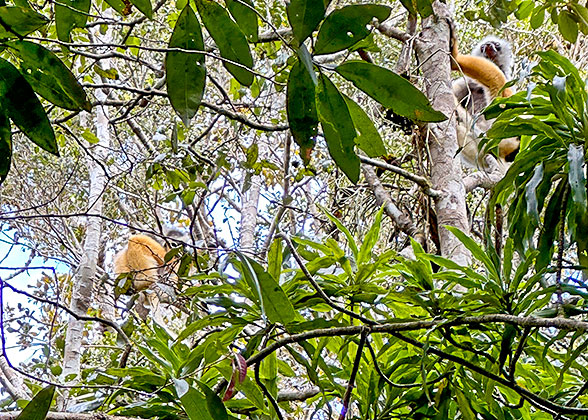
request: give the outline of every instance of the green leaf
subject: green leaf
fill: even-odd
[[[529,180],[525,186],[525,198],[527,206],[527,213],[539,224],[539,207],[538,203],[537,190],[540,184],[543,179],[544,173],[544,169],[542,164],[538,164],[535,168],[533,172],[533,176]]]
[[[25,8],[16,6],[0,6],[0,21],[3,23],[0,26],[0,38],[15,38],[21,36],[25,36],[31,33],[45,25],[49,22],[49,19],[29,8]]]
[[[91,0],[60,0],[59,4],[55,4],[55,21],[57,36],[60,41],[66,42],[70,42],[70,34],[73,28],[84,28],[86,24],[91,4]]]
[[[196,113],[201,103],[205,88],[206,76],[205,58],[203,54],[195,54],[178,51],[167,51],[165,61],[167,91],[171,105],[179,115],[186,126],[188,126],[192,118]],[[204,51],[204,45],[201,27],[191,7],[188,3],[182,11],[177,20],[167,48],[179,48],[187,50],[193,50]]]
[[[133,5],[142,13],[147,17],[147,18],[152,19],[152,6],[150,0],[130,0]]]
[[[317,38],[314,50],[316,54],[328,54],[343,50],[352,46],[369,35],[370,31],[366,26],[376,17],[381,23],[388,18],[391,12],[390,8],[386,6],[369,4],[363,5],[350,5],[336,10],[329,14],[321,26]]]
[[[339,74],[351,82],[360,89],[387,108],[391,109],[396,114],[407,117],[415,121],[434,122],[444,121],[448,118],[439,111],[434,110],[425,95],[404,78],[382,67],[361,61],[349,61],[342,64],[335,69]]]
[[[326,9],[324,2],[315,0],[291,0],[286,9],[289,21],[295,38],[300,46],[303,43],[305,39],[309,37],[316,28],[325,15]]]
[[[239,26],[249,42],[258,42],[258,18],[257,14],[254,10],[254,5],[252,0],[226,0],[226,4],[229,11]]]
[[[261,300],[261,305],[270,322],[285,325],[289,323],[295,319],[296,313],[290,301],[285,293],[275,279],[271,277],[258,262],[236,251],[242,263],[244,276],[251,289],[255,290],[259,293]]]
[[[528,18],[531,14],[534,8],[534,0],[524,0],[519,4],[518,8],[515,12],[515,16],[520,20],[524,20]]]
[[[8,173],[10,168],[12,152],[11,137],[11,129],[9,120],[6,114],[5,114],[0,107],[0,186],[5,179]]]
[[[554,244],[557,232],[557,227],[560,221],[561,202],[563,198],[564,193],[567,186],[565,182],[561,182],[556,187],[554,192],[549,201],[545,211],[543,225],[539,235],[537,248],[539,252],[536,262],[536,270],[539,271],[546,267],[551,261],[554,249]]]
[[[82,110],[91,111],[92,105],[88,100],[85,92],[72,73],[54,53],[38,44],[26,41],[14,41],[7,44],[21,60],[20,66],[22,74],[38,94],[59,107],[71,110]]]
[[[469,400],[459,388],[455,388],[455,393],[458,406],[464,420],[476,420],[476,414],[472,410]]]
[[[480,246],[471,238],[463,233],[462,231],[455,227],[451,226],[445,226],[449,231],[455,235],[472,254],[475,258],[484,264],[486,268],[491,274],[493,278],[498,279],[499,275],[494,265],[488,256]]]
[[[184,379],[177,379],[173,379],[177,395],[180,399],[181,405],[190,420],[215,420],[208,409],[206,398],[202,393],[189,386],[189,385]]]
[[[370,157],[376,157],[386,155],[387,151],[380,135],[373,122],[367,114],[357,103],[347,96],[344,96],[348,109],[358,134],[355,140],[357,146],[361,149]]]
[[[318,118],[316,106],[315,85],[306,67],[297,60],[291,69],[287,85],[286,106],[289,125],[293,138],[300,148],[300,154],[306,165],[310,160],[311,154],[315,144],[315,138],[318,128]]]
[[[283,243],[281,238],[277,237],[273,240],[269,249],[267,258],[268,262],[268,272],[271,277],[279,281],[281,274],[282,270],[283,256]]]
[[[239,66],[222,61],[224,66],[235,78],[242,85],[249,86],[253,83],[254,75],[245,68],[253,68],[253,59],[246,39],[243,33],[239,27],[230,17],[227,11],[220,5],[212,0],[195,0],[196,5],[204,25],[208,31],[218,47],[222,57],[242,65],[243,66]]]
[[[588,30],[588,8],[572,1],[569,5],[576,13],[575,14],[576,18],[578,19],[580,28],[585,35]]]
[[[545,6],[539,6],[541,7],[536,7],[531,16],[530,23],[532,29],[537,29],[542,25],[545,18]]]
[[[108,5],[109,5],[116,11],[120,14],[124,16],[126,16],[130,14],[130,12],[125,4],[122,0],[105,0]]]
[[[55,391],[55,387],[52,385],[43,389],[36,394],[33,399],[29,402],[16,419],[19,420],[44,420],[46,417],[51,405]]]
[[[0,58],[0,108],[4,109],[7,115],[20,130],[36,144],[45,150],[53,154],[58,155],[58,149],[54,133],[48,118],[44,110],[30,85],[13,65],[6,61]]]
[[[292,305],[287,296],[275,279],[270,276],[259,263],[249,258],[248,261],[252,267],[256,275],[261,287],[261,292],[264,305],[268,319],[273,323],[280,323],[286,325],[295,319],[296,313]]]
[[[228,418],[227,412],[225,407],[220,397],[207,386],[200,382],[196,382],[200,388],[204,393],[208,410],[214,420],[227,420]]]
[[[560,32],[565,39],[571,43],[575,43],[578,37],[578,25],[575,19],[573,14],[566,10],[563,10],[559,16],[557,24]]]
[[[432,4],[432,0],[416,0],[417,5],[417,9],[419,13],[422,18],[425,18],[432,15],[434,12]]]
[[[357,260],[359,251],[357,245],[353,236],[347,227],[334,215],[329,212],[326,208],[319,205],[319,207],[337,228],[339,231],[343,232],[347,239],[350,248],[355,259]],[[293,238],[294,241],[297,238]],[[324,252],[327,253],[326,249]]]
[[[355,128],[344,98],[333,83],[325,76],[325,75],[321,75],[317,92],[317,106],[319,119],[321,123],[330,154],[337,165],[347,176],[354,184],[359,180],[360,166],[360,161],[354,150],[356,133]]]
[[[358,255],[357,264],[359,266],[368,262],[371,260],[373,249],[377,242],[380,234],[381,222],[384,208],[383,205],[377,213],[373,223],[365,237],[363,241]]]

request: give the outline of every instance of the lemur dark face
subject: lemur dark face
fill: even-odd
[[[502,47],[501,47],[500,43],[492,41],[487,41],[489,42],[484,43],[480,46],[480,50],[481,54],[491,60],[495,60],[496,58],[501,52]]]

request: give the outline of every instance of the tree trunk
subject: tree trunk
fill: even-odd
[[[85,315],[91,303],[92,292],[96,273],[96,266],[99,254],[99,248],[101,233],[101,219],[94,217],[88,219],[84,244],[84,252],[78,273],[75,277],[74,282],[70,307],[73,312],[79,315]],[[84,328],[84,321],[79,321],[70,316],[66,335],[62,377],[66,378],[72,375],[80,375],[80,360],[82,352],[82,340]],[[106,177],[102,167],[92,159],[88,157],[89,189],[89,203],[88,214],[101,214],[103,209],[102,196],[106,181]],[[100,150],[107,150],[110,143],[108,127],[108,117],[103,107],[96,107],[96,133],[99,141],[92,153],[100,154]],[[96,94],[98,100],[104,100],[107,96],[101,91],[97,89]]]
[[[261,184],[261,177],[258,175],[252,175],[251,180],[251,185],[248,191],[242,193],[243,201],[241,216],[240,245],[240,250],[251,255],[255,254],[256,247],[255,240],[255,230],[257,226],[257,215]]]
[[[442,191],[435,201],[438,222],[441,250],[442,255],[460,264],[468,264],[472,257],[461,242],[443,226],[454,226],[467,233],[469,229],[466,207],[466,194],[460,160],[456,156],[458,148],[454,113],[455,101],[451,85],[449,45],[448,41],[450,37],[448,21],[451,17],[446,5],[437,1],[434,5],[435,15],[423,20],[423,27],[415,45],[417,56],[419,60],[426,85],[426,92],[434,108],[444,113],[449,119],[439,124],[429,124],[428,138],[431,160],[431,176],[434,190]]]

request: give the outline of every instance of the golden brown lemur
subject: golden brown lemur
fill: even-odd
[[[466,76],[456,80],[453,84],[453,88],[457,103],[458,141],[464,161],[472,166],[485,167],[484,154],[478,149],[480,138],[491,127],[492,122],[485,119],[480,113],[501,91],[511,74],[512,70],[512,53],[510,45],[507,41],[489,35],[474,47],[470,55],[463,55],[458,52],[456,40],[452,38],[452,69],[459,70]],[[511,162],[518,151],[520,144],[519,138],[510,138],[501,140],[499,147],[498,162],[503,172],[508,166],[507,162]],[[510,97],[513,93],[509,87],[502,91],[502,97]]]

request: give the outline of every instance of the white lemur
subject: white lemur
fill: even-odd
[[[491,126],[492,122],[485,119],[480,113],[497,95],[511,76],[512,68],[512,52],[508,42],[492,36],[484,38],[472,51],[470,55],[462,55],[458,53],[456,40],[452,38],[452,69],[461,71],[466,75],[453,83],[453,88],[457,103],[457,115],[458,121],[457,132],[459,145],[462,149],[461,154],[465,161],[471,165],[484,167],[484,153],[478,149],[479,139]],[[516,138],[502,139],[499,145],[498,163],[503,171],[518,151],[520,141]],[[514,93],[509,87],[501,91],[504,98],[510,96]]]
[[[167,250],[159,243],[149,236],[141,234],[130,236],[127,246],[115,255],[114,260],[114,271],[116,276],[127,273],[132,275],[132,284],[136,292],[140,292],[151,287],[158,282],[161,284],[167,279],[174,284],[178,280],[173,268],[173,260],[165,264],[165,257]],[[147,299],[152,309],[158,307],[159,299],[157,291],[148,294]],[[176,229],[172,229],[165,233],[168,237],[184,240],[186,235],[182,232]]]

